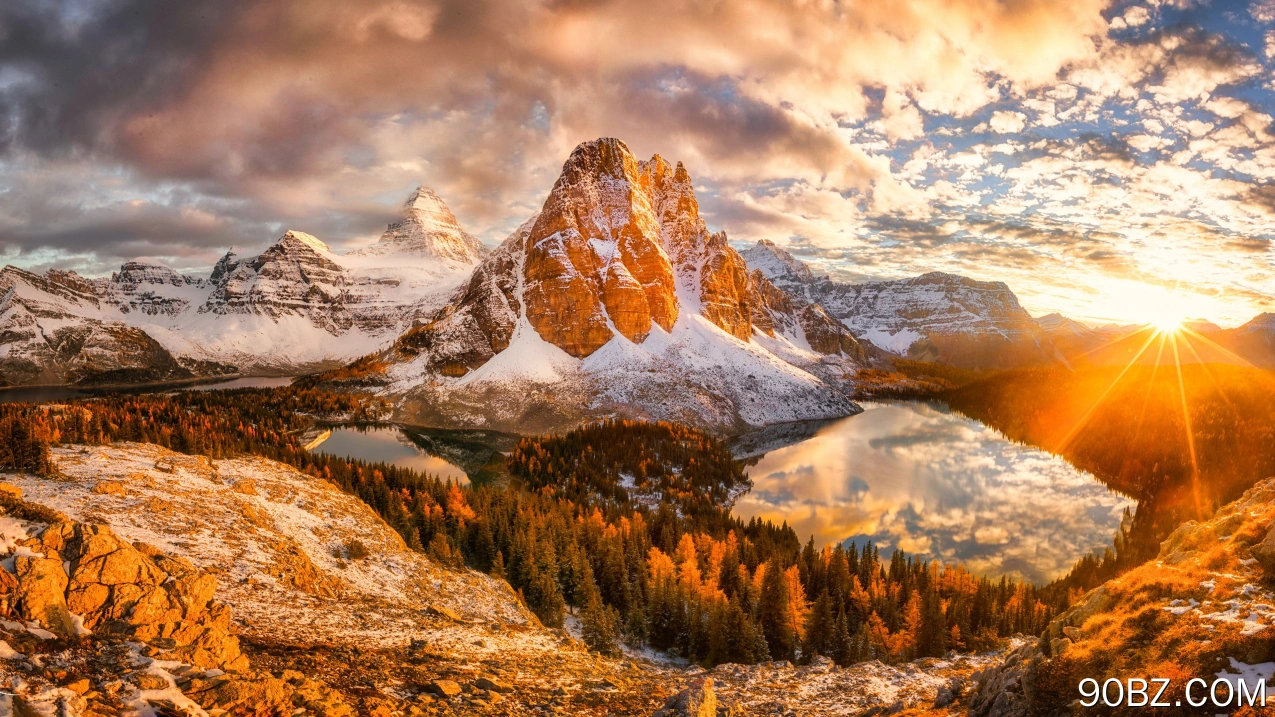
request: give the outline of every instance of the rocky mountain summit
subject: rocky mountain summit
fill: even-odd
[[[815,276],[805,264],[772,242],[762,241],[742,253],[751,268],[765,276],[799,305],[816,304],[857,336],[888,352],[909,358],[975,368],[1020,366],[1055,360],[1053,345],[1003,282],[984,282],[937,271],[903,280],[847,284],[836,282],[825,276]]]
[[[334,254],[322,241],[304,232],[288,231],[262,253],[245,257],[229,251],[206,278],[183,275],[156,259],[140,258],[127,262],[107,280],[89,281],[69,271],[50,271],[43,277],[8,266],[0,279],[0,338],[0,379],[10,384],[151,381],[187,378],[195,374],[257,371],[294,372],[331,367],[383,347],[412,325],[440,308],[486,252],[479,242],[461,230],[450,210],[430,189],[422,187],[414,191],[404,207],[404,219],[391,225],[376,245],[345,256]]]
[[[853,375],[867,356],[853,334],[818,308],[794,305],[761,274],[750,271],[723,233],[709,233],[700,215],[688,171],[657,156],[640,162],[619,139],[602,139],[582,144],[573,151],[542,208],[475,269],[469,280],[433,318],[401,336],[389,350],[329,378],[397,397],[404,420],[536,430],[572,425],[587,416],[621,414],[724,427],[843,415],[856,410],[849,398]]]
[[[435,258],[472,266],[488,253],[480,241],[464,231],[450,209],[431,188],[423,185],[416,188],[403,204],[403,219],[390,224],[377,243],[363,249],[353,251],[352,255],[375,256],[391,254],[400,255],[414,255]]]
[[[112,273],[104,293],[106,302],[115,305],[121,313],[128,314],[136,311],[149,316],[161,315],[174,316],[184,312],[190,307],[189,297],[206,287],[205,279],[183,275],[158,260],[147,257],[142,257],[124,263],[119,272]],[[196,291],[183,291],[189,287]]]

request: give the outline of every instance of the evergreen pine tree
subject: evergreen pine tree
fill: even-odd
[[[584,605],[580,618],[584,642],[588,648],[606,656],[616,656],[620,654],[618,634],[619,615],[611,608],[603,604],[600,594],[589,573],[587,577],[587,583],[583,583],[576,597],[583,595]]]
[[[831,610],[831,599],[826,589],[820,593],[807,616],[805,626],[805,638],[802,645],[802,662],[809,662],[816,655],[831,657],[836,654],[835,631],[835,625]]]
[[[776,556],[765,566],[759,600],[759,621],[767,643],[770,656],[773,660],[793,660],[797,640],[792,628],[790,598],[782,564]]]

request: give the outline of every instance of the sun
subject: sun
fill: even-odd
[[[1164,315],[1152,319],[1150,323],[1159,333],[1166,334],[1170,334],[1175,333],[1181,330],[1185,321],[1184,317],[1169,315]]]

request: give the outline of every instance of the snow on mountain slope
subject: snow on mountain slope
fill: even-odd
[[[757,244],[741,252],[750,269],[759,270],[778,288],[808,303],[816,300],[810,290],[817,280],[806,264],[768,240],[760,240]]]
[[[105,292],[105,302],[117,307],[120,312],[126,314],[138,312],[147,316],[176,316],[202,301],[207,293],[207,284],[203,279],[182,275],[161,261],[147,257],[140,257],[123,264],[119,272],[112,274]]]
[[[195,368],[208,361],[219,370],[296,372],[331,367],[383,348],[402,332],[436,312],[467,277],[486,250],[460,228],[448,209],[433,192],[423,187],[413,192],[404,208],[404,220],[391,225],[379,243],[366,250],[341,257],[312,235],[291,230],[260,254],[243,258],[228,251],[207,279],[182,275],[158,260],[143,257],[125,263],[110,279],[99,283],[86,281],[70,272],[52,272],[43,277],[8,268],[9,283],[22,286],[20,292],[0,306],[0,325],[11,329],[0,333],[0,352],[7,351],[10,360],[0,364],[0,378],[14,384],[38,382],[61,383],[72,379],[65,364],[78,353],[79,337],[109,327],[117,345],[127,336],[134,345],[156,348]],[[98,338],[99,356],[88,362],[105,369],[135,366],[144,356],[109,358],[111,342]],[[47,331],[33,332],[35,312]],[[75,336],[77,341],[60,340],[52,334]]]
[[[657,156],[640,163],[620,140],[602,139],[577,146],[541,210],[477,267],[469,281],[431,321],[408,332],[378,357],[376,376],[360,373],[357,381],[398,399],[400,418],[416,422],[537,430],[566,427],[593,416],[619,415],[672,420],[727,429],[783,421],[845,415],[858,409],[848,397],[865,354],[851,333],[820,310],[792,306],[761,274],[752,273],[722,233],[710,233],[700,218],[688,171]]]
[[[6,266],[0,273],[0,385],[80,383],[95,383],[119,381],[142,382],[185,378],[191,376],[167,350],[145,332],[122,322],[113,307],[105,306],[92,291],[94,286],[70,272],[51,272],[44,277]]]
[[[1016,296],[1002,282],[983,282],[938,271],[908,279],[851,285],[814,276],[802,262],[772,242],[762,241],[742,253],[751,266],[799,303],[817,303],[857,335],[890,352],[909,357],[975,367],[1005,367],[1053,360],[1053,348],[1039,326],[1019,304]]]

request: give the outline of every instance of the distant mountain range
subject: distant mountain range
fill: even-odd
[[[162,381],[209,374],[251,372],[297,373],[340,365],[379,348],[439,308],[487,252],[480,243],[460,228],[454,216],[431,190],[421,186],[405,202],[402,219],[390,226],[377,244],[345,256],[333,254],[325,244],[309,234],[290,230],[260,255],[243,257],[227,252],[207,278],[182,275],[161,262],[147,257],[129,261],[108,279],[87,280],[73,273],[53,270],[42,277],[10,266],[0,270],[0,385]]]
[[[1044,332],[1003,282],[978,282],[965,277],[937,272],[903,280],[847,284],[814,275],[804,263],[765,239],[742,253],[748,264],[790,295],[794,302],[817,303],[859,337],[890,353],[918,360],[946,363],[971,368],[1006,368],[1051,361],[1055,353]]]
[[[558,428],[597,414],[669,419],[726,429],[852,413],[857,371],[901,357],[971,368],[1009,368],[1060,361],[1129,361],[1140,327],[1092,327],[1056,314],[1033,319],[1006,285],[936,272],[908,279],[848,285],[817,274],[770,240],[736,252],[724,233],[707,230],[686,168],[657,156],[639,162],[619,139],[598,139],[575,148],[540,210],[493,252],[465,232],[444,202],[426,186],[414,190],[377,244],[340,256],[310,234],[291,230],[255,257],[226,253],[207,278],[184,275],[153,259],[130,260],[108,279],[87,279],[54,269],[42,276],[9,266],[0,271],[0,385],[134,383],[236,373],[293,374],[336,369],[323,380],[393,396],[405,421],[512,428]],[[1204,321],[1189,326],[1221,347],[1208,355],[1275,366],[1275,315],[1265,314],[1238,329],[1222,330]]]
[[[1162,350],[1159,332],[1152,325],[1109,325],[1092,327],[1057,314],[1050,314],[1037,319],[1037,323],[1057,349],[1060,360],[1074,366],[1123,364],[1136,361],[1141,364],[1213,363],[1249,364],[1261,368],[1275,368],[1275,314],[1263,313],[1242,326],[1225,330],[1202,318],[1184,321],[1180,330],[1173,333],[1174,340],[1165,342]]]

